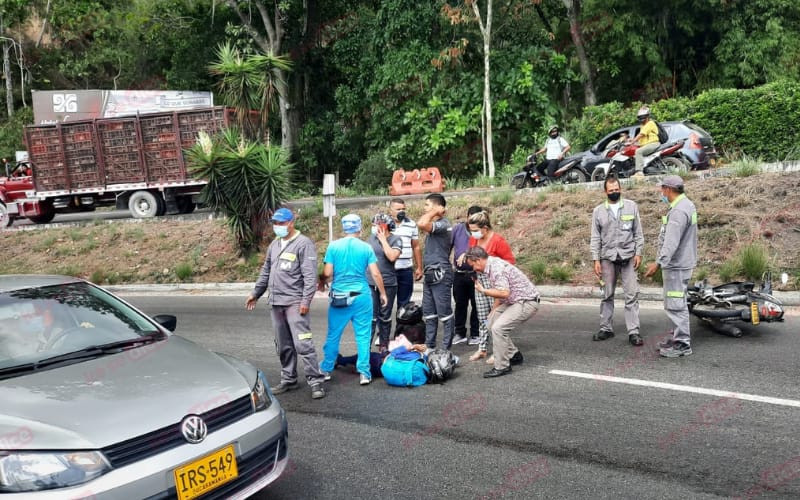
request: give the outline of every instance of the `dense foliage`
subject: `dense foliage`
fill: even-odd
[[[126,2],[107,0],[0,0],[0,30],[9,55],[9,73],[0,88],[0,100],[18,112],[30,103],[30,89],[145,89],[214,90],[221,80],[209,72],[209,66],[223,63],[217,50],[226,43],[247,57],[286,55],[292,64],[284,79],[273,82],[281,93],[280,113],[271,114],[267,123],[273,138],[292,136],[293,179],[313,189],[319,186],[323,173],[338,172],[340,180],[372,185],[386,178],[390,169],[439,166],[447,178],[463,178],[484,172],[481,127],[483,60],[482,36],[466,0],[281,0],[133,0]],[[637,102],[652,103],[658,119],[691,118],[714,135],[722,146],[771,159],[792,154],[797,140],[797,82],[800,76],[800,3],[795,0],[665,0],[655,3],[627,0],[511,0],[495,3],[491,74],[494,156],[499,167],[540,144],[548,123],[568,123],[567,132],[576,145],[590,143],[612,127],[629,122]],[[5,105],[0,113],[0,155],[23,147],[15,130],[29,115],[9,117]],[[263,53],[269,31],[260,31],[258,6],[266,6],[281,37],[277,54]],[[587,67],[599,105],[583,109]],[[583,52],[570,29],[570,19],[576,23]]]

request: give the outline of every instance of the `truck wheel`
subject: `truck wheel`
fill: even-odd
[[[156,215],[158,216],[162,216],[166,214],[167,209],[167,205],[165,199],[161,195],[157,193],[153,195],[155,196],[158,207]]]
[[[28,218],[32,221],[37,224],[44,224],[48,223],[52,221],[56,214],[55,210],[51,203],[42,207],[42,214],[37,216],[32,216]]]
[[[160,207],[157,196],[150,192],[142,190],[134,192],[129,198],[128,207],[131,213],[134,218],[151,218],[157,216]]]
[[[6,228],[11,226],[14,221],[14,217],[8,214],[7,208],[4,203],[0,203],[0,229]]]

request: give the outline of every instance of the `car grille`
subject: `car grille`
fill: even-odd
[[[237,458],[238,478],[200,497],[201,500],[216,500],[226,498],[244,489],[272,472],[278,461],[288,457],[287,434],[285,428],[283,434],[274,440],[242,456]],[[169,500],[177,498],[177,490],[173,487],[162,493],[149,497],[144,500]]]
[[[101,450],[114,468],[121,467],[187,443],[180,430],[180,422],[110,446]],[[250,397],[248,395],[211,410],[200,415],[207,424],[208,433],[211,433],[254,413]]]

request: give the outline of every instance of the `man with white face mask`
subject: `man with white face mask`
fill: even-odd
[[[315,244],[295,228],[295,216],[288,208],[280,208],[272,215],[273,229],[276,237],[267,249],[265,262],[254,288],[246,301],[246,308],[253,311],[259,298],[270,288],[269,300],[277,350],[281,364],[281,382],[270,390],[276,395],[298,388],[297,357],[301,357],[306,379],[311,388],[311,397],[317,399],[326,396],[323,386],[324,376],[320,371],[310,326],[309,308],[317,287],[317,254]]]

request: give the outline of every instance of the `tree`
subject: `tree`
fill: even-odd
[[[246,257],[257,251],[268,226],[268,216],[284,202],[289,191],[289,168],[287,152],[283,148],[266,145],[258,141],[247,141],[237,130],[227,129],[213,138],[201,131],[197,144],[187,151],[186,155],[192,175],[207,182],[201,193],[202,200],[214,211],[226,215],[226,222],[235,240],[240,255]]]
[[[569,29],[571,38],[575,47],[583,80],[584,92],[584,104],[587,106],[592,106],[596,104],[596,99],[593,76],[593,71],[585,49],[582,32],[581,17],[581,0],[562,0],[563,3],[567,10],[567,14],[569,22]]]
[[[11,70],[11,51],[14,50],[17,54],[18,60],[21,61],[22,53],[22,47],[11,35],[9,28],[19,23],[24,19],[26,12],[26,2],[23,0],[0,0],[0,40],[2,40],[3,66],[3,77],[5,81],[5,90],[7,117],[11,118],[14,112],[13,74]],[[20,77],[23,78],[23,69],[20,62]]]

